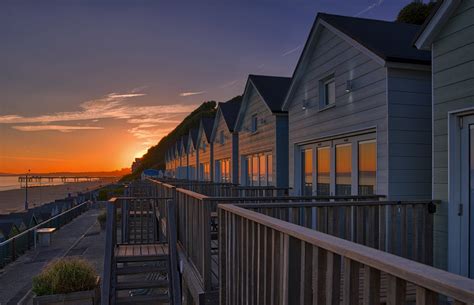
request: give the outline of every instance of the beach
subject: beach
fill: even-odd
[[[108,184],[111,182],[102,180],[102,181],[79,182],[75,183],[69,183],[61,185],[47,186],[28,188],[28,200],[30,208],[36,206],[51,202],[57,199],[61,199],[67,197],[69,193],[73,196],[80,192],[86,192]],[[13,190],[0,191],[0,214],[4,214],[17,211],[20,211],[24,209],[25,197],[25,189],[15,189]]]

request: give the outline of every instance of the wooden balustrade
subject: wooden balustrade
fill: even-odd
[[[433,263],[433,219],[436,208],[435,203],[431,201],[360,201],[356,202],[306,202],[242,204],[238,206],[302,226],[361,244],[430,265]]]
[[[219,222],[219,244],[220,304],[341,304],[405,304],[409,301],[418,304],[438,304],[438,300],[443,300],[442,296],[453,300],[455,304],[474,304],[474,281],[466,278],[388,253],[362,245],[240,207],[228,204],[219,206],[218,212]]]

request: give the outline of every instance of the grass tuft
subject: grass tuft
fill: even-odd
[[[64,258],[62,259],[56,260],[46,265],[39,275],[33,278],[33,291],[37,296],[59,294],[64,294],[73,292],[93,290],[96,286],[97,274],[94,268],[90,263],[83,259],[75,258]]]

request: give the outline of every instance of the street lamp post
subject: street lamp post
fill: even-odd
[[[26,173],[25,188],[25,210],[27,211],[29,207],[28,206],[28,174],[30,171],[29,169],[27,175]]]

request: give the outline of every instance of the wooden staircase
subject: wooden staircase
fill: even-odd
[[[170,274],[169,253],[168,244],[146,244],[118,245],[115,250],[115,266],[114,270],[115,274],[112,286],[115,294],[115,304],[170,304]]]
[[[117,227],[112,220],[117,218],[108,216],[116,214],[117,204],[108,204],[106,251],[106,261],[104,267],[104,285],[102,293],[102,305],[109,305],[118,304],[122,305],[133,304],[166,304],[181,305],[180,278],[177,265],[176,228],[174,221],[175,214],[173,202],[169,200],[145,200],[146,204],[136,204],[144,200],[126,198],[126,203],[121,205],[122,214],[120,227],[121,243],[117,243]],[[157,219],[149,220],[154,217],[158,215],[170,215],[169,219],[162,220]],[[160,228],[163,233],[159,234],[159,224],[164,224]],[[161,203],[160,212],[156,209]],[[111,227],[109,236],[109,217]]]

